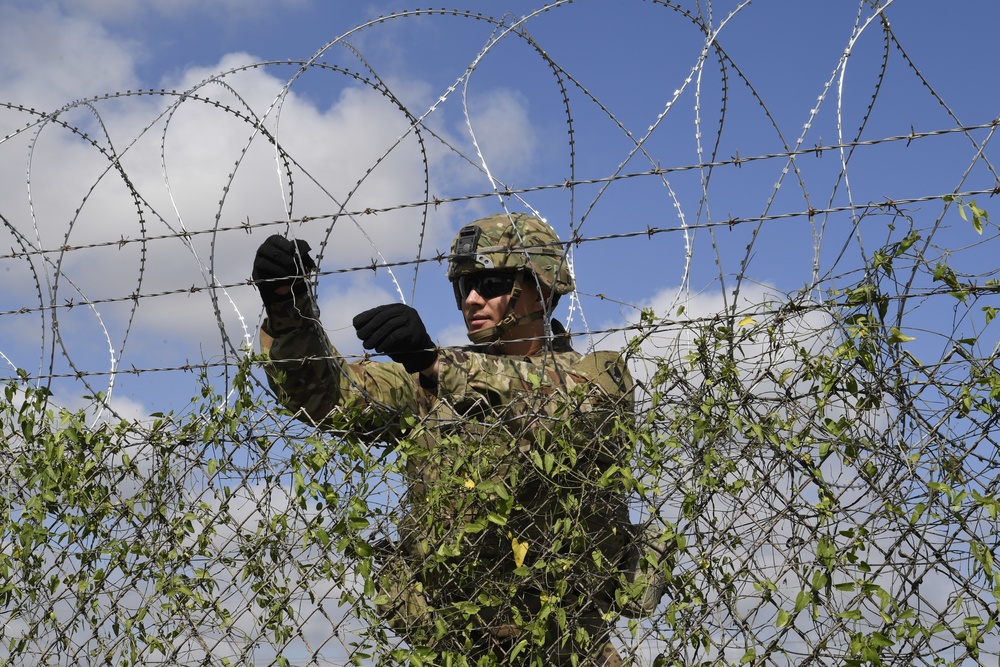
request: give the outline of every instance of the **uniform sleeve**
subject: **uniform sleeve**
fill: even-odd
[[[361,420],[365,430],[377,430],[396,426],[402,413],[416,413],[419,388],[414,376],[407,373],[402,365],[392,362],[346,362],[330,342],[320,323],[318,309],[311,298],[281,302],[270,307],[260,334],[261,351],[266,357],[264,368],[269,383],[283,405],[301,420],[314,425],[329,428],[334,426],[336,414],[351,410],[360,410]]]
[[[582,357],[574,366],[574,369],[595,384],[608,402],[612,404],[616,410],[621,410],[623,414],[631,414],[634,409],[634,383],[626,364],[619,353],[608,351],[597,351]]]

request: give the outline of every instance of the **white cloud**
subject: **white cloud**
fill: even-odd
[[[458,322],[447,327],[439,334],[438,341],[439,345],[448,347],[452,346],[459,347],[464,346],[469,344],[467,328],[462,322]]]
[[[509,186],[511,178],[526,173],[533,161],[533,153],[526,148],[537,144],[537,138],[529,119],[529,102],[519,91],[496,89],[470,97],[468,122],[481,152],[492,173],[506,180]],[[469,133],[465,125],[457,129],[457,133]]]
[[[355,315],[378,305],[400,301],[398,296],[374,285],[369,276],[362,275],[348,282],[346,278],[338,280],[325,281],[318,293],[323,325],[334,347],[345,357],[355,358],[365,353],[351,323]]]
[[[666,359],[680,362],[694,347],[696,338],[704,333],[704,326],[717,320],[720,325],[733,325],[737,331],[753,329],[762,323],[775,320],[775,310],[788,303],[788,296],[780,294],[768,285],[744,285],[736,299],[719,291],[707,291],[694,294],[680,288],[666,287],[644,302],[639,303],[634,316],[627,321],[610,323],[606,329],[624,329],[620,334],[608,336],[600,346],[607,349],[622,349],[633,337],[642,336],[641,352],[634,356],[632,369],[638,379],[647,379],[656,369],[656,365]],[[748,379],[770,369],[781,369],[795,362],[795,348],[782,346],[775,348],[761,331],[757,331],[753,338],[741,341],[734,352],[741,369]],[[820,309],[777,318],[777,327],[771,333],[788,342],[795,340],[806,348],[816,351],[829,343],[830,317]],[[654,324],[638,328],[642,308],[654,313]],[[645,362],[652,359],[652,366]]]
[[[3,91],[4,100],[39,109],[52,111],[75,99],[136,87],[135,63],[143,55],[141,46],[131,38],[111,34],[99,24],[84,17],[64,15],[52,5],[39,6],[33,2],[28,10],[6,3],[0,6],[0,87]]]
[[[7,263],[5,281],[16,307],[56,304],[66,353],[82,370],[111,370],[107,339],[126,368],[172,367],[213,357],[254,337],[261,306],[255,291],[247,284],[255,248],[270,233],[287,233],[309,240],[325,271],[414,258],[422,242],[425,256],[449,246],[455,209],[432,210],[426,222],[419,207],[332,220],[342,207],[358,212],[422,200],[426,196],[424,148],[430,161],[432,196],[468,180],[472,168],[426,132],[421,146],[407,118],[389,99],[336,74],[321,73],[339,94],[326,109],[298,92],[294,66],[240,68],[257,60],[251,53],[232,53],[211,65],[188,68],[157,84],[190,96],[125,96],[66,111],[60,118],[80,130],[78,134],[52,121],[0,144],[0,213],[34,248],[51,251],[33,261]],[[90,3],[95,12],[61,13],[54,4],[37,11],[16,7],[1,8],[0,35],[61,46],[37,59],[0,58],[0,79],[24,98],[55,108],[70,100],[108,91],[150,88],[135,79],[138,48],[97,22],[115,3]],[[533,136],[524,101],[506,91],[484,92],[472,106],[476,130],[492,166],[515,173],[527,163]],[[391,293],[374,300],[364,279],[350,282],[359,292],[334,291],[352,314],[380,302],[399,300]],[[418,81],[394,81],[399,98],[428,101],[428,86]],[[11,111],[0,113],[0,128],[19,128],[36,117]],[[434,116],[427,120],[450,145],[468,145],[468,138],[447,135]],[[27,363],[19,349],[11,354],[14,364],[31,367],[40,355],[29,350]],[[288,230],[280,223],[289,216],[313,218]],[[15,40],[0,39],[0,49],[30,48]],[[43,304],[28,298],[41,282]],[[254,124],[260,120],[284,154]],[[262,226],[249,235],[239,227],[246,223]],[[96,313],[77,305],[97,299]],[[4,246],[20,246],[8,230]],[[133,302],[131,294],[156,295]],[[109,157],[118,156],[124,176]],[[53,253],[64,245],[79,249]]]

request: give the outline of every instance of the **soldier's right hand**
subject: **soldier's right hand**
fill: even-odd
[[[366,349],[373,349],[377,352],[386,354],[395,361],[403,365],[407,373],[418,373],[432,366],[438,357],[438,353],[417,311],[412,307],[399,303],[394,303],[376,307],[356,315],[352,320],[357,334]]]
[[[279,235],[272,235],[259,246],[253,263],[252,280],[260,293],[263,303],[267,305],[296,296],[303,296],[308,288],[307,274],[316,269],[316,264],[309,254],[310,246],[306,241],[299,239],[291,241]]]

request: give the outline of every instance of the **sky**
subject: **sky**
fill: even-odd
[[[0,210],[4,291],[0,299],[0,363],[9,377],[22,368],[68,403],[95,392],[110,393],[116,410],[131,417],[183,406],[196,392],[196,366],[206,364],[224,383],[227,365],[253,344],[263,311],[248,279],[255,247],[274,232],[308,240],[320,260],[319,297],[328,334],[344,355],[362,352],[349,323],[355,312],[400,299],[417,307],[439,344],[462,344],[466,337],[438,256],[465,222],[504,210],[536,212],[564,238],[580,238],[572,253],[579,297],[555,313],[577,334],[576,348],[620,346],[644,307],[671,321],[682,305],[694,317],[807,290],[819,299],[897,231],[894,218],[869,205],[900,200],[918,228],[942,225],[934,248],[958,251],[971,274],[988,276],[996,266],[979,235],[939,198],[948,193],[988,193],[997,182],[990,124],[1000,113],[1000,94],[982,72],[994,54],[975,26],[996,25],[1000,9],[993,0],[974,0],[952,7],[928,0],[894,0],[873,8],[868,2],[682,0],[675,5],[639,0],[455,2],[433,13],[407,2],[247,1],[1,0],[0,19]],[[940,315],[929,311],[924,321],[930,339]]]

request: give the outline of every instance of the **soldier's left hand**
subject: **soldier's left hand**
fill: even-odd
[[[427,369],[436,361],[438,354],[434,344],[416,310],[404,304],[395,303],[376,307],[361,313],[354,317],[353,324],[365,348],[386,354],[394,361],[402,364],[408,373],[416,373]]]

